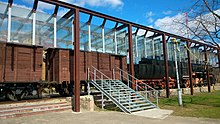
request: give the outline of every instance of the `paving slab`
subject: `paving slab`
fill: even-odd
[[[168,117],[164,119],[150,118],[128,114],[120,112],[109,111],[93,112],[88,112],[72,113],[72,111],[66,111],[64,112],[48,113],[40,115],[36,115],[25,117],[21,117],[5,119],[0,119],[0,124],[220,124],[220,120],[218,119],[198,118],[187,117],[168,116]]]
[[[169,110],[159,109],[155,108],[155,109],[144,110],[144,111],[133,112],[132,115],[140,116],[149,118],[164,119],[173,113],[173,110]]]

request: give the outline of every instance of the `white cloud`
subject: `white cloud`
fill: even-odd
[[[189,35],[191,39],[192,38],[197,38],[199,37],[194,37],[194,34],[190,31],[187,32],[187,28],[182,24],[186,24],[186,17],[185,13],[180,13],[174,16],[167,16],[163,18],[155,20],[154,27],[160,30],[161,30],[175,34],[186,37]],[[214,23],[218,25],[216,26],[220,28],[220,23],[215,23],[215,20],[212,14],[211,13],[207,13],[207,14],[193,18],[189,18],[188,25],[188,27],[192,30],[196,31],[196,34],[201,34],[199,35],[204,37],[207,41],[208,40],[210,39],[206,39],[208,34],[203,30],[205,30],[204,27],[198,22],[201,22],[201,17],[203,21],[203,23],[210,32],[215,32],[215,27]],[[220,14],[220,9],[218,10],[217,10],[214,12]],[[194,14],[192,10],[192,12],[188,14]],[[216,22],[220,22],[219,18]]]
[[[157,19],[154,24],[155,28],[159,29],[160,30],[168,32],[182,36],[184,36],[186,33],[186,28],[182,25],[179,23],[180,24],[176,23],[175,24],[175,20],[181,21],[181,23],[184,23],[185,15],[180,13],[176,15],[171,17],[169,16],[163,17],[165,18]]]
[[[147,12],[145,17],[148,18],[153,16],[155,14],[151,11],[150,11],[148,12]]]
[[[147,12],[146,11],[145,17],[147,18],[147,22],[150,23],[152,23],[154,21],[152,17],[154,16],[154,13],[151,11]]]
[[[154,21],[153,18],[151,18],[151,17],[147,19],[148,23],[152,23]]]
[[[166,11],[161,12],[165,15],[169,15],[172,14],[172,11],[170,10]]]
[[[88,4],[86,5],[93,6],[103,6],[101,7],[105,6],[109,6],[114,8],[123,6],[124,2],[123,4],[122,0],[78,0],[85,3],[85,5]]]
[[[103,7],[119,8],[123,7],[124,3],[123,4],[123,0],[59,0],[65,2],[72,4],[74,4],[80,6],[84,6],[89,5],[87,6]],[[39,6],[38,7],[39,9],[48,10],[54,9],[54,5],[51,5],[43,2],[39,2]],[[31,5],[32,5],[34,0],[22,0],[22,1],[27,3]]]
[[[49,4],[42,2],[38,1],[40,2],[38,2],[39,4],[37,9],[40,10],[50,10],[54,9],[54,5]],[[31,5],[32,8],[34,1],[35,0],[21,0],[24,2],[30,5]]]

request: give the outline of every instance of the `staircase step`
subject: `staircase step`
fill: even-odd
[[[93,86],[98,86],[97,89],[103,90],[106,92],[103,92],[105,96],[109,98],[109,100],[113,100],[115,104],[119,107],[120,107],[121,105],[125,107],[122,107],[121,109],[122,111],[127,112],[130,107],[131,112],[139,111],[148,109],[155,108],[155,105],[146,99],[141,95],[122,82],[118,80],[103,80],[103,86],[100,80],[95,82],[93,81],[92,83],[96,84]],[[120,103],[119,101],[120,98]],[[130,101],[129,99],[130,97]]]
[[[125,97],[123,98],[129,98],[129,97],[132,98],[139,98],[139,96],[136,96],[132,95],[128,97],[128,96],[128,94],[119,94],[121,95],[117,94],[112,94],[113,97],[119,97],[120,95],[120,99],[121,98]]]
[[[146,99],[139,97],[141,98],[136,98],[130,99],[131,101],[138,100],[144,100]],[[120,98],[120,100],[125,100],[129,101],[127,97],[127,99],[125,98]],[[118,100],[119,100],[119,98],[115,98]]]
[[[14,109],[18,108],[22,108],[20,107],[25,108],[29,108],[43,106],[51,105],[64,104],[68,102],[58,102],[56,103],[47,103],[43,104],[45,103],[41,104],[43,103],[39,104],[35,104],[23,105],[14,106],[10,106],[4,107],[6,106],[1,105],[0,109],[1,111]]]
[[[153,105],[150,103],[141,103],[143,104],[140,103],[138,104],[132,104],[130,107],[132,108],[137,107],[146,106]],[[126,108],[130,108],[128,107],[130,106],[126,106]]]
[[[156,107],[152,105],[152,106],[143,107],[133,108],[135,109],[130,109],[131,112],[134,112],[142,110],[151,109]]]
[[[126,86],[122,85],[111,85],[111,87],[118,88],[128,88]],[[110,87],[110,85],[104,84],[103,87]],[[102,85],[98,83],[98,84],[101,88]]]
[[[7,114],[2,114],[1,113],[0,118],[7,118],[20,117],[33,115],[45,113],[50,112],[58,112],[62,111],[69,110],[73,107],[71,106],[67,106],[65,107],[59,108],[55,108],[47,110],[43,110],[30,112],[17,113]]]
[[[137,104],[146,103],[146,101],[144,100],[142,101],[132,101],[131,100],[130,105],[133,104]],[[129,102],[124,102],[126,103],[120,103],[123,105],[129,105]]]
[[[57,105],[51,104],[52,105],[42,106],[41,104],[41,106],[25,107],[21,106],[20,108],[15,108],[13,109],[9,108],[5,110],[1,110],[0,113],[0,117],[2,113],[3,114],[8,114],[19,113],[35,111],[48,110],[54,108],[58,108],[70,106],[70,104],[65,103],[63,104],[55,104]]]

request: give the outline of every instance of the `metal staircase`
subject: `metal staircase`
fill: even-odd
[[[90,92],[90,83],[100,91],[101,91],[102,95],[102,100],[105,95],[108,99],[109,99],[120,108],[123,112],[130,113],[138,111],[140,111],[155,108],[158,106],[149,101],[147,97],[148,95],[146,92],[145,96],[141,95],[139,92],[132,89],[121,81],[119,80],[117,80],[111,79],[97,69],[93,67],[92,66],[89,70],[88,68],[88,77],[90,77],[89,82],[89,94]],[[103,107],[103,102],[105,101],[102,101],[102,109]]]

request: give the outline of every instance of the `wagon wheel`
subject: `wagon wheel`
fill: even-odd
[[[15,93],[16,92],[11,90],[6,93],[6,98],[12,101],[18,101],[18,99]]]
[[[23,99],[23,97],[27,94],[25,92],[21,92],[21,94],[17,94],[15,93],[16,91],[11,90],[6,93],[6,98],[7,98],[12,101],[17,101]]]

